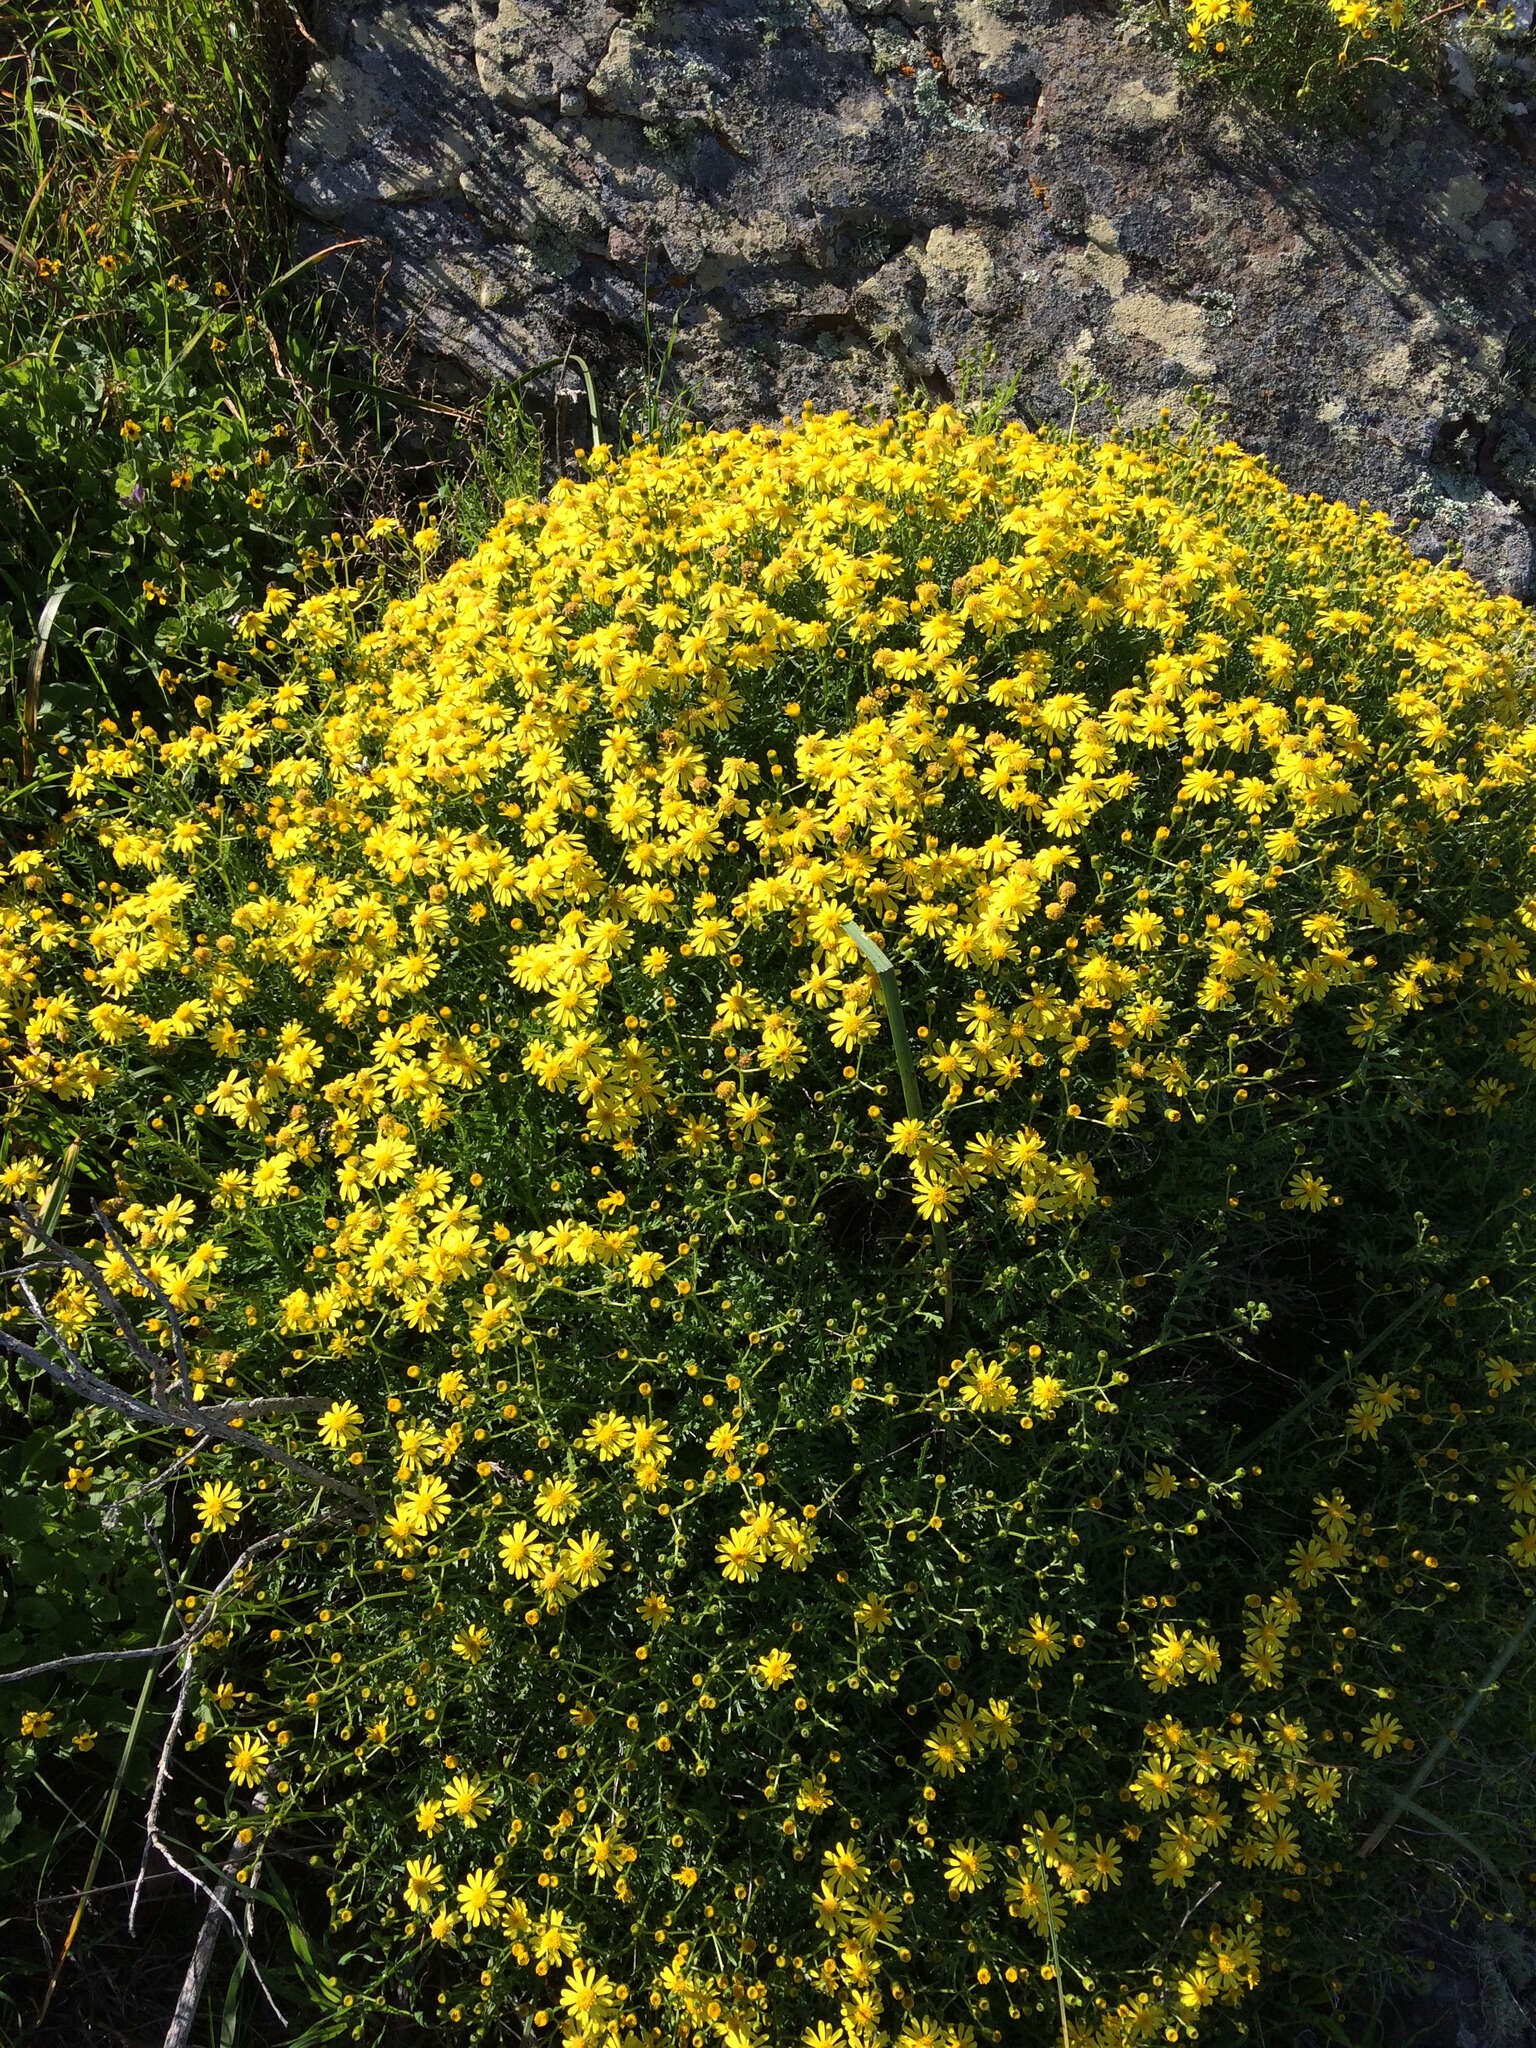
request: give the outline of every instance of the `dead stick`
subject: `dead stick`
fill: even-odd
[[[204,1916],[164,2041],[164,2048],[186,2048],[220,1932],[221,1918],[229,1918],[229,1902],[234,1892],[237,1870],[242,1857],[242,1846],[237,1840],[225,1862],[219,1884]]]

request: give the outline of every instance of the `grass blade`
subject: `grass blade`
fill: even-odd
[[[72,584],[67,581],[50,594],[39,616],[35,642],[29,660],[25,678],[21,720],[23,777],[29,776],[32,770],[39,715],[41,679],[50,637],[61,605]]]
[[[96,1833],[91,1858],[71,1922],[48,1982],[37,2018],[37,2026],[40,2030],[83,1919],[127,1776],[129,1765],[143,1725],[151,1693],[159,1666],[152,1661],[146,1672],[124,1742],[100,1826]],[[158,1640],[159,1645],[165,1644],[178,1622],[177,1610],[173,1607],[166,1610]]]
[[[900,999],[897,972],[886,954],[853,920],[845,921],[842,928],[873,970],[887,1017],[902,1084],[904,1104],[910,1117],[920,1122],[925,1121],[915,1058]],[[953,1286],[945,1227],[936,1216],[932,1226],[934,1247],[942,1263],[945,1327],[949,1325],[953,1302]]]
[[[1522,1626],[1508,1638],[1487,1669],[1481,1682],[1464,1703],[1455,1720],[1421,1762],[1409,1784],[1394,1800],[1381,1821],[1360,1847],[1358,1855],[1363,1859],[1373,1853],[1403,1813],[1413,1807],[1417,1794],[1441,1759],[1456,1740],[1480,1704],[1497,1685],[1505,1670],[1536,1625],[1536,1602],[1528,1608]],[[1443,1824],[1416,1808],[1418,1814],[1445,1833],[1452,1832]]]
[[[69,1145],[59,1170],[44,1199],[38,1219],[38,1226],[45,1237],[52,1235],[62,1212],[69,1186],[78,1161],[81,1140],[77,1137]],[[30,1258],[43,1247],[35,1236],[28,1235],[23,1241],[23,1258]]]

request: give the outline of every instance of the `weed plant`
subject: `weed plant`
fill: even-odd
[[[289,264],[287,223],[273,177],[277,130],[269,93],[282,90],[287,68],[261,14],[208,1],[189,10],[141,0],[126,6],[98,4],[43,18],[12,16],[0,201],[19,228],[0,265],[0,482],[11,545],[1,566],[0,654],[9,670],[13,713],[0,756],[13,806],[37,781],[57,783],[50,750],[89,731],[102,712],[184,720],[199,689],[219,690],[235,650],[234,623],[277,580],[336,574],[350,534],[379,516],[411,515],[407,461],[431,480],[469,470],[466,491],[444,490],[450,542],[467,516],[487,527],[509,492],[538,486],[537,437],[517,400],[495,396],[470,409],[423,405],[397,382],[399,367],[359,353],[309,264]],[[457,434],[460,450],[423,443],[423,419]]]
[[[265,35],[244,9],[96,3],[68,10],[4,9],[0,92],[0,501],[7,545],[0,557],[0,659],[8,714],[0,724],[0,801],[11,846],[25,819],[56,815],[64,786],[58,752],[108,715],[174,717],[177,689],[217,685],[236,617],[332,528],[305,441],[316,441],[300,385],[279,372],[260,290],[280,272],[285,230],[271,181]],[[0,2032],[16,2032],[45,2013],[85,1921],[66,1894],[125,1874],[110,1839],[114,1817],[143,1806],[158,1699],[142,1668],[106,1666],[83,1675],[76,1739],[59,1760],[38,1758],[26,1733],[7,1744],[0,1796],[0,1871],[6,1928]],[[170,1585],[141,1523],[109,1527],[99,1512],[59,1519],[51,1504],[59,1411],[42,1388],[9,1387],[0,1426],[0,1662],[8,1671],[111,1643],[151,1643],[169,1620]],[[50,1893],[64,1899],[56,1919],[33,1904]]]

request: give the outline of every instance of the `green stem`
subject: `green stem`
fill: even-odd
[[[1359,1351],[1348,1355],[1343,1364],[1242,1448],[1236,1462],[1246,1466],[1261,1447],[1295,1421],[1315,1408],[1336,1386],[1424,1311],[1436,1297],[1437,1289],[1426,1290],[1402,1310],[1393,1321],[1366,1342]]]
[[[1438,1763],[1460,1734],[1484,1698],[1495,1689],[1501,1676],[1536,1624],[1536,1603],[1532,1603],[1518,1631],[1507,1640],[1488,1668],[1483,1680],[1466,1701],[1456,1719],[1424,1759],[1407,1787],[1398,1795],[1377,1827],[1361,1846],[1358,1853],[1363,1858],[1373,1853],[1402,1814],[1412,1806],[1420,1789]]]
[[[152,1662],[146,1672],[126,1736],[100,1827],[96,1835],[91,1858],[70,1925],[45,1991],[37,2022],[40,2028],[53,1997],[91,1895],[153,1687],[160,1670],[158,1663]],[[174,1604],[165,1613],[156,1647],[165,1644],[179,1616]]]
[[[914,1054],[901,1005],[896,970],[886,954],[853,920],[847,920],[842,927],[874,972],[889,1025],[902,1085],[904,1103],[908,1116],[919,1122],[925,1121]],[[935,1218],[933,1225],[933,1243],[941,1260],[945,1307],[944,1320],[947,1327],[952,1312],[952,1278],[948,1254],[947,1236],[942,1221]]]

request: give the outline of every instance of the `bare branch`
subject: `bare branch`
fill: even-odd
[[[215,1889],[173,1855],[160,1830],[160,1810],[170,1778],[177,1740],[186,1714],[193,1674],[193,1638],[216,1619],[218,1601],[248,1570],[255,1557],[278,1546],[307,1527],[338,1520],[336,1516],[322,1516],[267,1535],[247,1546],[211,1591],[197,1629],[179,1646],[183,1659],[182,1677],[158,1760],[145,1820],[146,1844],[134,1884],[129,1909],[129,1932],[136,1932],[136,1915],[152,1849],[209,1904],[192,1962],[203,1954],[202,1973],[204,1977],[220,1919],[227,1923],[238,1940],[262,1994],[281,2024],[286,2021],[248,1946],[230,1906],[239,1847],[237,1843]],[[253,1806],[265,1805],[265,1794],[257,1793]]]
[[[24,1262],[18,1283],[30,1314],[67,1362],[67,1371],[38,1350],[0,1329],[0,1344],[27,1359],[78,1396],[155,1427],[165,1424],[208,1435],[268,1459],[316,1487],[351,1499],[372,1515],[378,1511],[369,1495],[266,1440],[247,1435],[239,1426],[247,1414],[301,1412],[311,1404],[323,1409],[325,1403],[316,1396],[272,1396],[207,1408],[193,1403],[188,1361],[179,1319],[161,1289],[144,1275],[97,1204],[92,1211],[108,1240],[163,1309],[180,1369],[186,1404],[178,1409],[170,1399],[159,1354],[146,1345],[121,1302],[94,1265],[46,1231],[40,1217],[30,1218],[23,1209],[12,1209],[34,1241],[45,1247],[54,1261],[83,1278],[106,1309],[133,1356],[149,1370],[155,1398],[153,1408],[123,1393],[88,1368],[41,1306],[27,1276],[43,1261]]]
[[[198,1404],[198,1412],[209,1420],[227,1421],[235,1417],[243,1418],[280,1413],[320,1413],[332,1404],[327,1396],[259,1396],[213,1405]]]
[[[165,1426],[167,1418],[162,1412],[121,1391],[92,1373],[61,1344],[69,1363],[67,1368],[8,1331],[0,1328],[0,1346],[37,1367],[78,1397],[158,1429]],[[55,1342],[60,1341],[38,1308],[29,1288],[23,1282],[22,1290],[28,1306]]]
[[[28,1308],[46,1335],[60,1350],[69,1364],[65,1367],[11,1333],[0,1328],[0,1346],[27,1360],[76,1396],[159,1430],[168,1426],[185,1430],[188,1435],[204,1434],[270,1460],[320,1490],[342,1495],[375,1516],[378,1508],[369,1495],[286,1451],[280,1446],[240,1429],[238,1411],[227,1421],[217,1419],[220,1411],[195,1407],[178,1409],[167,1396],[163,1406],[152,1406],[116,1388],[85,1367],[42,1308],[27,1281],[19,1283]]]
[[[164,2048],[185,2048],[190,2036],[217,1942],[221,1917],[230,1918],[229,1903],[235,1888],[237,1871],[243,1856],[243,1846],[237,1841],[232,1847],[224,1863],[219,1882],[204,1916],[164,2041]]]
[[[125,1344],[149,1375],[158,1397],[162,1390],[163,1370],[153,1352],[145,1346],[118,1298],[94,1264],[55,1238],[43,1228],[40,1218],[29,1217],[24,1209],[14,1206],[11,1213],[18,1218],[34,1240],[52,1253],[55,1261],[74,1272],[86,1282],[116,1326]],[[24,1262],[23,1272],[31,1270],[43,1262],[34,1259]]]
[[[123,1650],[104,1650],[71,1655],[28,1667],[0,1673],[0,1685],[22,1682],[65,1669],[97,1664],[149,1660],[174,1657],[190,1645],[192,1638],[184,1637],[173,1642]]]
[[[103,1512],[103,1522],[110,1528],[115,1528],[125,1510],[167,1485],[206,1448],[210,1439],[205,1435],[199,1437],[188,1449],[159,1472],[129,1493],[110,1502]]]
[[[196,1637],[212,1626],[218,1615],[217,1601],[246,1573],[257,1556],[278,1546],[308,1528],[336,1521],[339,1517],[328,1515],[309,1518],[282,1531],[274,1531],[248,1544],[209,1593],[197,1625],[176,1647],[184,1660],[181,1681],[159,1758],[146,1817],[147,1850],[136,1881],[129,1916],[130,1932],[134,1932],[137,1906],[147,1868],[148,1846],[156,1848],[168,1865],[206,1896],[213,1897],[204,1883],[181,1865],[169,1852],[159,1834],[159,1810],[170,1774],[176,1740],[186,1712],[193,1671],[192,1655]],[[238,1937],[238,1930],[231,1914],[224,1913]]]
[[[158,1836],[159,1807],[169,1778],[174,1748],[186,1710],[192,1679],[192,1661],[189,1652],[183,1651],[182,1675],[175,1704],[170,1716],[157,1765],[146,1816],[146,1841],[129,1908],[129,1932],[136,1935],[136,1917],[143,1884],[148,1868],[150,1847],[160,1850],[167,1864],[196,1888],[200,1888],[197,1880],[164,1851]]]
[[[191,1659],[188,1655],[177,1700],[161,1751],[146,1821],[146,1846],[130,1902],[129,1931],[135,1931],[137,1907],[148,1868],[149,1851],[152,1847],[169,1868],[184,1879],[209,1904],[194,1956],[205,1948],[203,1967],[205,1973],[219,1921],[224,1920],[239,1942],[258,1985],[281,2024],[285,2019],[249,1948],[229,1904],[234,1881],[226,1882],[223,1873],[216,1889],[179,1861],[169,1848],[159,1828],[159,1809],[170,1775],[171,1759],[186,1709],[192,1673]],[[238,1847],[232,1855],[238,1869]]]
[[[196,1623],[173,1642],[115,1651],[106,1650],[75,1654],[30,1667],[0,1673],[0,1685],[26,1680],[58,1670],[104,1662],[141,1661],[190,1653],[218,1619],[217,1602],[249,1568],[254,1558],[312,1527],[329,1525],[341,1517],[323,1514],[266,1535],[249,1544],[231,1564],[215,1587],[208,1593]]]
[[[121,1233],[110,1223],[100,1205],[92,1201],[92,1213],[110,1248],[114,1248],[142,1287],[151,1295],[164,1314],[177,1361],[183,1401],[190,1403],[193,1397],[189,1362],[179,1317],[161,1288],[151,1275],[140,1268]]]

